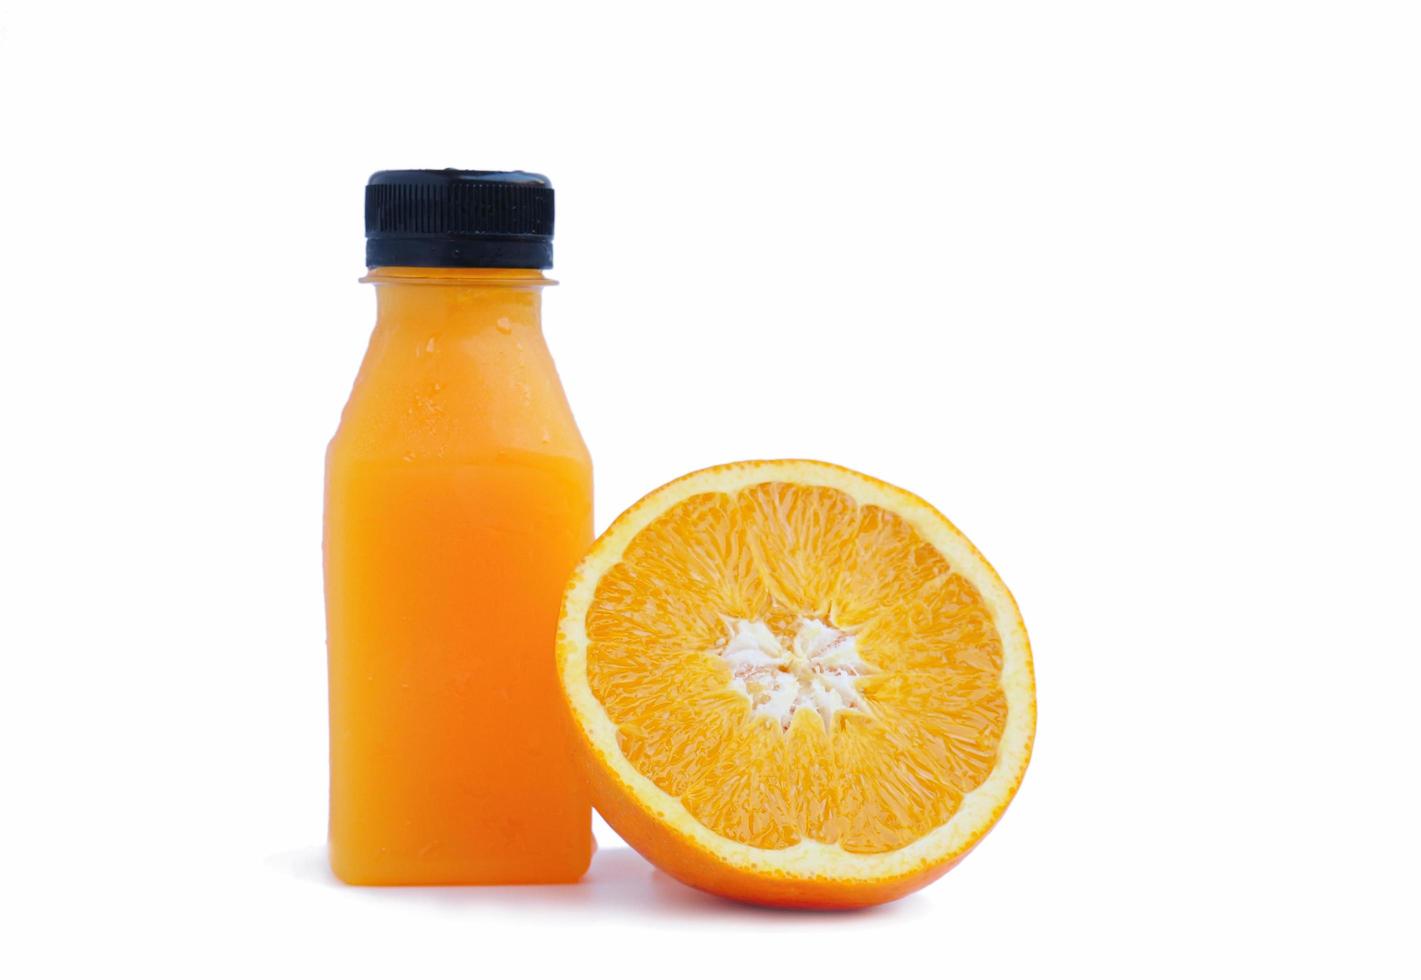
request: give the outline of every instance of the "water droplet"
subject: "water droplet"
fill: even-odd
[[[425,351],[432,353],[435,351],[436,343],[435,338],[431,336],[428,340],[425,347]]]
[[[546,426],[541,429],[541,441],[544,443],[550,443],[550,433]]]
[[[407,453],[402,456],[403,461],[408,462],[413,462],[415,457],[412,453]]]
[[[507,317],[500,317],[496,322],[496,327],[499,332],[506,334],[512,333],[512,324]]]

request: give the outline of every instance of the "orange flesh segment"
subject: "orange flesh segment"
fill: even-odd
[[[867,855],[901,848],[948,821],[962,800],[992,773],[1007,716],[1000,637],[978,591],[902,518],[829,487],[770,482],[728,493],[700,493],[673,506],[631,539],[619,563],[603,574],[586,616],[588,680],[618,731],[619,747],[631,765],[681,802],[699,822],[724,838],[775,850],[809,839]],[[763,623],[786,650],[811,619],[850,637],[867,670],[851,681],[864,706],[822,713],[799,705],[783,718],[757,711],[751,697],[734,687],[732,666],[724,654],[737,622]]]

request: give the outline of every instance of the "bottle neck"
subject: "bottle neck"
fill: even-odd
[[[376,286],[379,325],[385,329],[411,328],[425,330],[436,326],[442,331],[461,333],[490,329],[502,331],[540,329],[541,288],[556,283],[536,269],[376,267],[360,280]]]
[[[552,282],[536,270],[404,268],[376,267],[362,280],[376,285],[379,315],[337,437],[344,451],[364,459],[433,460],[476,460],[516,451],[578,460],[585,467],[587,458],[540,327],[540,292]]]

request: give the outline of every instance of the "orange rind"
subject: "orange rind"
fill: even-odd
[[[852,908],[899,898],[947,872],[994,826],[1019,786],[1030,756],[1035,726],[1034,680],[1027,633],[1012,596],[986,560],[946,518],[914,494],[849,469],[811,460],[777,460],[729,464],[695,472],[655,490],[620,516],[596,542],[567,584],[560,620],[556,662],[597,808],[620,836],[665,872],[690,885],[740,901],[789,907]]]

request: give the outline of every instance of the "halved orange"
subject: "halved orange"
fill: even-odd
[[[996,573],[958,530],[921,498],[870,477],[819,461],[782,460],[729,464],[692,473],[651,493],[618,518],[594,545],[567,585],[560,622],[556,660],[600,813],[625,840],[671,876],[713,893],[760,904],[806,907],[856,907],[894,899],[938,878],[974,846],[999,818],[1023,778],[1035,730],[1034,684],[1028,639],[1014,600]]]

